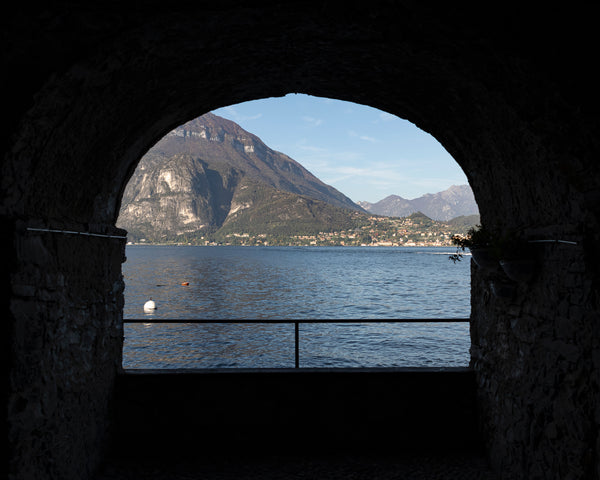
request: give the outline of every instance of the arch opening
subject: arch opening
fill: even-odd
[[[469,318],[468,264],[450,266],[446,258],[451,252],[451,238],[478,223],[477,206],[468,185],[454,185],[467,181],[453,160],[435,140],[409,123],[384,112],[361,105],[324,98],[296,95],[240,104],[194,119],[171,131],[144,156],[126,190],[118,225],[130,231],[129,263],[125,263],[126,281],[125,319],[147,316],[149,322],[160,318],[197,319],[304,319],[343,320]],[[331,353],[313,354],[309,350],[321,351],[315,325],[303,325],[303,366],[326,366],[467,366],[469,349],[467,325],[393,325],[386,323],[355,328],[344,353],[341,342],[349,333],[327,325]],[[186,348],[181,349],[168,332],[181,327],[127,325],[124,364],[126,368],[198,366],[287,366],[294,356],[279,353],[293,347],[293,338],[273,348],[271,365],[265,353],[253,359],[250,351],[262,351],[269,343],[256,334],[255,346],[236,345],[236,327],[230,326],[232,346],[222,353],[211,343],[191,341],[214,336],[196,324],[184,335]],[[215,246],[197,251],[187,247],[178,253],[149,247],[154,244]],[[423,338],[418,352],[396,351],[410,337]],[[383,207],[369,202],[356,203],[343,194],[352,190],[355,198],[385,201]],[[143,312],[141,307],[150,297],[161,306],[158,311]],[[260,328],[277,330],[273,338],[291,334],[294,330],[264,325]],[[320,176],[339,184],[337,190],[314,176],[305,166]],[[163,337],[160,354],[145,355],[159,344]],[[322,248],[318,251],[289,249],[298,246]],[[236,294],[223,296],[234,282]],[[242,253],[232,246],[253,246]],[[187,265],[175,274],[175,262]],[[246,131],[231,118],[248,125]]]

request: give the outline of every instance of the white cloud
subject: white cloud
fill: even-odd
[[[357,167],[346,165],[333,164],[319,165],[319,172],[322,176],[323,181],[330,184],[339,184],[343,182],[354,182],[359,181],[364,185],[368,185],[380,187],[388,187],[405,183],[409,179],[397,169],[389,168],[383,166],[372,168]]]
[[[352,176],[350,175],[344,175],[346,176],[333,177],[329,177],[321,179],[323,182],[329,185],[335,185],[341,183],[339,182],[344,182],[352,178]]]
[[[236,110],[234,106],[229,106],[222,109],[222,110],[226,111],[234,120],[237,123],[250,120],[254,120],[258,119],[262,117],[262,113],[258,113],[253,115],[242,115]]]
[[[304,140],[301,141],[296,144],[296,148],[305,152],[310,152],[308,153],[316,154],[327,155],[329,151],[327,148],[320,147],[312,145],[307,145]]]
[[[359,139],[373,143],[377,143],[379,141],[375,138],[370,136],[364,135],[360,135],[353,130],[349,130],[351,131],[348,131],[348,135],[352,137],[359,138]]]
[[[315,127],[319,126],[323,124],[323,120],[321,119],[316,118],[308,116],[303,116],[302,119],[303,120],[308,123]]]
[[[380,112],[379,115],[380,120],[385,121],[389,121],[394,119],[397,118],[395,115],[385,112]]]

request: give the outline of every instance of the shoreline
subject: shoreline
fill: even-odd
[[[371,244],[359,245],[281,245],[268,244],[270,245],[242,245],[220,244],[212,244],[202,245],[186,243],[160,243],[140,242],[136,243],[132,242],[128,242],[125,246],[150,246],[191,247],[259,247],[263,248],[274,247],[315,248],[331,247],[358,248],[422,248],[426,247],[449,248],[455,248],[455,246],[451,244],[444,245],[434,244],[400,245],[375,245]]]

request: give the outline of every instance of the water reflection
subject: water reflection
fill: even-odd
[[[290,368],[294,366],[294,324],[238,324],[126,324],[125,329],[124,368],[219,368],[230,367],[253,368]],[[463,323],[433,324],[301,324],[299,339],[300,362],[302,367],[350,367],[467,366],[469,361],[468,325]]]
[[[233,324],[129,324],[125,326],[124,360],[123,364],[124,368],[214,368],[237,367],[255,368],[266,367],[294,367],[294,325],[280,324],[271,324],[267,325],[257,324]]]
[[[469,273],[468,261],[454,264],[447,259],[444,249],[247,247],[128,247],[128,260],[124,265],[126,288],[125,318],[229,319],[268,319],[405,318],[468,317],[470,312]],[[196,324],[152,325],[130,324],[125,326],[124,363],[125,368],[216,367],[291,367],[294,359],[293,324],[264,325]],[[362,325],[358,323],[341,325],[301,325],[301,366],[464,366],[468,364],[470,340],[467,324],[376,324]],[[144,313],[142,306],[152,296],[158,309],[151,313]]]

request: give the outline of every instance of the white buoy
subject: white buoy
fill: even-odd
[[[156,309],[156,305],[154,301],[151,299],[144,304],[144,309],[146,312],[150,312]]]

